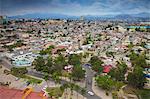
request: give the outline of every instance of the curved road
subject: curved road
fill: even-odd
[[[95,74],[94,73],[89,67],[83,66],[83,67],[86,71],[86,76],[87,74],[86,81],[86,90],[89,91],[93,92],[92,87],[92,78],[93,78]],[[28,74],[36,77],[43,78],[44,76],[45,75],[41,73],[36,71],[30,71],[32,70],[28,71],[27,75]],[[12,66],[8,60],[4,58],[1,63],[2,65],[9,69],[13,68],[12,67]],[[90,96],[86,91],[86,94],[84,96],[88,99],[102,99],[100,97],[95,94],[94,96]],[[62,80],[61,79],[61,84],[68,83],[68,81]],[[50,79],[48,80],[52,81],[54,80]]]
[[[86,87],[87,91],[90,91],[94,93],[92,89],[92,81],[94,80],[92,80],[95,74],[95,72],[93,70],[86,66],[83,66],[83,67],[86,71],[86,76],[87,74],[86,81]],[[90,96],[89,94],[86,94],[87,99],[102,99],[100,97],[95,94],[94,96]]]

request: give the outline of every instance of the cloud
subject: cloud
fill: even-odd
[[[131,13],[150,12],[150,1],[148,0],[2,0],[1,9],[2,9],[1,14],[12,15],[24,14],[31,13],[58,13],[70,15],[79,15],[77,16],[84,15],[103,15],[112,14]]]

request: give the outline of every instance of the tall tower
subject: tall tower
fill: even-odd
[[[84,20],[84,16],[81,16],[80,19],[82,22]]]
[[[5,16],[0,16],[0,24],[4,24],[7,23],[7,17]]]

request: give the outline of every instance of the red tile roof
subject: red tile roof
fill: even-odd
[[[113,67],[110,65],[105,65],[103,68],[103,73],[109,73],[111,68]]]
[[[67,46],[57,46],[56,48],[52,50],[52,53],[56,53],[57,51],[58,50],[67,48]]]
[[[22,99],[22,97],[24,94],[23,95],[23,90],[15,89],[8,89],[10,88],[0,86],[0,99]],[[41,92],[32,92],[25,98],[28,99],[43,99],[41,95],[40,97]],[[47,99],[46,97],[45,99]]]

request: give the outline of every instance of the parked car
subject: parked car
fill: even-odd
[[[16,78],[15,81],[17,81],[21,78]]]
[[[87,77],[86,73],[85,75],[85,79]]]
[[[94,94],[93,92],[89,91],[88,90],[88,94],[91,96],[95,95]]]
[[[41,90],[45,92],[45,91],[47,87],[47,85],[45,85]]]

